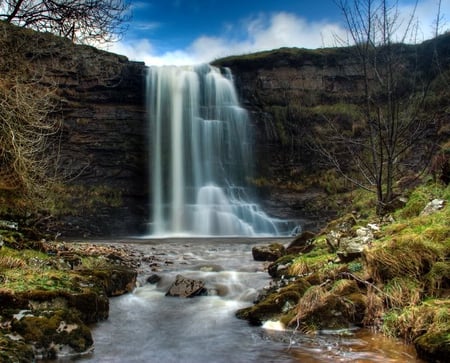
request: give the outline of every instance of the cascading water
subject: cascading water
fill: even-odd
[[[239,104],[230,73],[226,70],[223,75],[218,68],[207,65],[194,67],[153,67],[149,70],[147,82],[148,106],[150,122],[151,142],[151,213],[150,234],[154,236],[180,235],[203,236],[252,236],[289,234],[284,222],[270,218],[248,197],[247,180],[251,175],[248,113]]]

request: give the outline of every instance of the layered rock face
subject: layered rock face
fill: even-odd
[[[54,219],[50,220],[47,227],[49,232],[65,236],[120,236],[139,233],[148,219],[146,204],[148,197],[147,135],[148,131],[146,116],[145,95],[146,66],[142,63],[129,61],[126,57],[99,50],[93,47],[75,45],[67,40],[50,35],[9,26],[3,24],[11,39],[26,45],[26,56],[34,73],[38,73],[40,84],[53,90],[59,103],[53,116],[62,121],[60,130],[51,140],[57,168],[48,172],[56,174],[59,182],[54,191],[55,206]]]
[[[124,235],[141,231],[148,217],[145,202],[148,196],[147,177],[147,126],[145,106],[145,66],[141,63],[130,62],[124,57],[87,48],[81,48],[87,52],[78,51],[76,60],[69,65],[77,69],[72,74],[64,71],[66,78],[60,84],[61,94],[66,102],[63,111],[64,123],[61,139],[60,165],[70,184],[75,186],[74,203],[82,210],[73,210],[66,220],[71,234],[78,235],[88,234],[103,235]]]
[[[326,49],[314,51],[284,48],[279,50],[251,55],[247,57],[232,57],[216,61],[216,65],[231,68],[243,105],[250,111],[253,125],[255,149],[256,184],[260,186],[260,196],[266,210],[273,215],[284,218],[305,218],[313,222],[332,215],[333,211],[324,209],[317,205],[318,201],[326,197],[321,188],[303,188],[304,181],[323,167],[309,143],[314,129],[324,123],[323,114],[337,105],[359,102],[362,93],[364,79],[358,72],[355,61],[344,51]]]

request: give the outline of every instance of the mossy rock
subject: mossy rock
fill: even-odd
[[[110,297],[121,295],[130,292],[135,288],[137,276],[137,271],[131,268],[115,266],[108,268],[80,270],[76,272],[82,276],[94,279],[96,284],[103,287],[105,294]]]
[[[32,345],[35,356],[52,359],[58,357],[59,350],[72,353],[82,353],[88,351],[93,346],[93,341],[91,333],[89,329],[80,319],[77,311],[69,309],[64,310],[49,311],[38,313],[26,312],[20,317],[13,319],[11,325],[11,330],[23,337],[24,342]]]
[[[81,320],[86,323],[94,323],[108,318],[109,312],[109,301],[102,291],[100,293],[95,289],[85,288],[83,292],[51,291],[34,290],[23,293],[16,294],[16,299],[21,302],[20,307],[25,309],[50,310],[69,308],[75,309],[79,312]]]
[[[314,243],[315,233],[308,231],[304,231],[290,243],[286,249],[286,253],[290,254],[307,253],[311,251],[314,247]]]
[[[450,354],[450,328],[445,331],[435,332],[428,332],[420,336],[414,341],[414,345],[419,356],[423,359],[427,361],[434,362],[444,362],[449,360]]]
[[[274,278],[289,277],[288,271],[288,267],[292,264],[292,261],[298,256],[294,254],[289,254],[291,255],[286,255],[279,258],[275,261],[269,265],[268,270],[269,275]]]
[[[21,340],[16,340],[11,338],[0,331],[0,362],[7,363],[27,363],[34,362],[35,358],[34,353],[32,347]]]
[[[290,326],[299,326],[300,330],[307,332],[313,332],[324,329],[339,329],[348,328],[350,324],[362,324],[365,315],[367,299],[358,287],[355,281],[343,279],[337,281],[330,287],[319,285],[313,286],[307,290],[299,301],[297,307],[297,314],[290,322]]]
[[[273,243],[269,245],[255,246],[252,249],[252,254],[255,261],[275,261],[284,255],[285,255],[285,246],[280,243]]]
[[[341,232],[342,233],[349,233],[352,229],[357,223],[357,221],[354,215],[350,213],[343,216],[328,223],[324,230],[319,234],[323,234],[328,233],[333,230],[337,230]]]
[[[82,293],[76,294],[68,294],[67,299],[70,307],[76,309],[80,314],[80,318],[86,323],[94,323],[102,320],[106,320],[109,315],[109,302],[108,298],[104,295],[100,295],[92,291],[87,291]]]
[[[258,326],[269,320],[273,320],[282,319],[283,314],[289,314],[296,305],[303,294],[310,286],[303,278],[293,283],[292,283],[287,286],[272,292],[263,299],[254,305],[237,311],[236,316],[241,319],[248,320],[250,324]]]

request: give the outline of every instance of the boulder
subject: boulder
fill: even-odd
[[[161,277],[160,276],[156,274],[153,274],[147,278],[146,281],[146,282],[150,284],[154,284],[158,283],[161,279]]]
[[[423,216],[431,215],[432,214],[444,208],[445,202],[445,200],[441,199],[433,199],[432,201],[427,204],[423,210],[420,215]]]
[[[315,234],[312,232],[308,231],[304,231],[290,243],[286,250],[287,253],[290,254],[306,253],[310,251],[314,248],[313,241],[314,243]]]
[[[285,248],[282,244],[278,243],[273,243],[269,245],[265,245],[255,246],[252,249],[252,253],[254,260],[259,261],[275,261],[281,257],[286,254]]]
[[[441,331],[437,332],[429,331],[414,340],[414,345],[419,356],[425,360],[431,362],[443,362],[448,361],[450,354],[450,344],[448,340],[450,329],[446,329],[448,330],[443,332]]]
[[[89,329],[80,319],[76,310],[65,309],[54,311],[36,311],[24,310],[17,314],[14,314],[10,323],[13,331],[20,336],[23,341],[30,344],[36,358],[51,359],[55,359],[60,355],[70,355],[84,353],[90,351],[93,345],[93,341],[91,333]]]
[[[205,283],[200,280],[196,280],[187,278],[181,275],[177,275],[175,281],[170,287],[165,296],[186,297],[192,297],[202,295],[206,293]]]
[[[339,243],[339,248],[336,253],[339,258],[341,262],[346,263],[350,262],[362,256],[362,253],[366,246],[370,244],[374,238],[372,231],[374,227],[361,227],[356,230],[356,236],[351,238],[342,238]]]

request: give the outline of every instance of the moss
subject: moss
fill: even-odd
[[[12,325],[13,330],[22,336],[26,342],[33,342],[36,350],[41,351],[45,351],[47,356],[55,354],[52,352],[54,344],[58,344],[70,346],[75,352],[80,353],[89,349],[93,345],[93,340],[90,331],[79,318],[78,313],[73,310],[59,310],[57,311],[46,311],[37,316],[30,316],[26,315],[19,320],[13,320]]]
[[[432,296],[438,296],[442,288],[443,289],[450,289],[450,261],[439,261],[434,264],[429,272],[425,276],[426,286],[428,294]]]
[[[418,305],[408,306],[402,309],[390,310],[384,317],[384,322],[382,327],[385,334],[389,336],[399,336],[405,338],[407,341],[412,342],[425,333],[430,333],[440,334],[448,331],[450,324],[450,300],[433,299],[425,301]]]
[[[419,337],[414,341],[414,345],[419,356],[420,357],[428,361],[441,362],[447,361],[450,356],[450,328],[445,331],[437,332],[428,332],[424,334]]]
[[[311,285],[304,279],[300,279],[284,287],[270,293],[263,299],[254,305],[237,311],[236,316],[241,319],[248,320],[253,325],[259,325],[268,320],[276,320],[280,319],[286,321],[294,315],[293,310],[299,300],[304,293]]]
[[[33,362],[35,357],[33,351],[32,347],[21,340],[13,340],[8,336],[3,333],[5,332],[0,331],[0,361],[4,363],[26,363]]]
[[[50,192],[48,210],[54,215],[69,215],[78,216],[93,211],[100,206],[120,207],[123,204],[121,191],[112,188],[105,185],[84,186],[80,185],[63,185],[62,184],[53,187]]]
[[[414,189],[409,195],[408,201],[405,207],[398,211],[395,215],[398,218],[405,219],[410,218],[417,217],[424,208],[428,202],[435,198],[441,198],[445,200],[450,200],[450,189],[448,186],[445,188],[437,184],[424,184]]]

